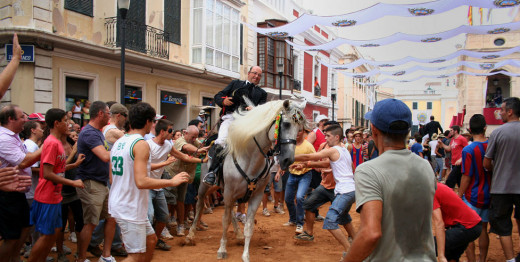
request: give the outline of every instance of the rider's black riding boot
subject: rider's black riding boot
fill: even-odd
[[[216,144],[212,154],[210,156],[212,160],[207,175],[203,178],[203,182],[211,186],[216,185],[217,180],[216,177],[219,168],[222,160],[222,156],[220,156],[220,154],[224,148],[220,145]]]

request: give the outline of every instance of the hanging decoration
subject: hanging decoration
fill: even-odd
[[[475,76],[489,76],[499,74],[503,74],[512,77],[520,77],[520,74],[513,73],[506,71],[499,71],[487,73],[479,73],[464,71],[463,70],[447,74],[431,75],[423,75],[416,77],[412,79],[402,79],[388,78],[381,80],[377,82],[367,82],[355,81],[355,83],[364,86],[371,87],[383,84],[387,82],[395,82],[406,83],[416,81],[423,78],[433,78],[442,79],[454,76],[460,74]],[[347,75],[345,71],[339,71],[343,74]],[[358,79],[362,79],[365,77],[353,77]]]
[[[481,59],[489,60],[507,56],[516,52],[520,52],[520,46],[500,51],[492,52],[483,52],[464,50],[459,50],[453,53],[440,57],[427,59],[412,57],[407,57],[395,60],[389,61],[378,61],[368,60],[363,58],[359,59],[347,64],[329,64],[329,68],[340,69],[351,69],[355,68],[364,64],[371,66],[378,67],[389,68],[405,64],[405,63],[412,62],[434,64],[445,62],[454,59],[458,58],[460,56],[465,56],[474,58]]]
[[[425,71],[433,71],[446,70],[456,68],[462,66],[469,68],[480,70],[489,70],[502,67],[508,65],[520,67],[520,61],[512,59],[507,59],[509,60],[504,60],[497,63],[481,63],[465,61],[460,61],[456,63],[446,66],[440,67],[428,67],[420,65],[416,65],[412,67],[405,69],[397,71],[384,71],[377,69],[366,72],[360,73],[343,72],[344,75],[355,78],[366,78],[371,77],[376,75],[399,76],[407,75],[420,70]],[[321,64],[328,67],[333,69],[342,70],[342,69],[322,61],[320,61]]]
[[[434,34],[424,35],[413,35],[399,32],[389,36],[377,39],[367,40],[354,40],[343,38],[337,38],[329,42],[323,44],[311,46],[307,45],[300,45],[288,40],[285,41],[295,48],[301,50],[310,51],[331,50],[341,45],[346,44],[353,46],[368,47],[374,47],[391,44],[400,41],[431,43],[446,40],[461,34],[479,34],[483,35],[490,34],[500,34],[515,30],[520,30],[520,22],[511,22],[511,23],[492,25],[484,25],[476,26],[462,25],[456,28],[446,31]]]
[[[250,29],[258,33],[266,35],[276,32],[281,32],[289,36],[294,36],[299,34],[316,25],[340,27],[351,27],[367,23],[376,20],[385,16],[414,17],[422,17],[441,13],[463,6],[470,6],[489,9],[500,8],[510,8],[520,4],[520,0],[497,0],[493,1],[487,0],[436,0],[438,1],[416,4],[396,4],[378,3],[368,8],[345,14],[333,16],[320,16],[305,14],[293,21],[285,25],[271,28],[261,28],[245,23]]]

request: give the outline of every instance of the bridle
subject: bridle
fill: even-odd
[[[266,135],[269,141],[271,140],[269,137],[269,133],[273,126],[275,127],[275,133],[274,137],[275,141],[275,145],[274,149],[270,149],[266,154],[259,144],[255,136],[253,139],[256,145],[260,152],[265,158],[265,164],[263,169],[258,176],[256,176],[252,179],[250,179],[240,166],[238,163],[234,154],[232,156],[234,164],[237,169],[242,176],[248,184],[246,191],[246,194],[241,198],[237,200],[241,203],[243,203],[248,201],[253,191],[255,190],[257,182],[261,179],[265,178],[268,173],[267,171],[272,167],[274,161],[269,156],[275,156],[280,154],[281,145],[286,144],[296,144],[296,140],[292,139],[282,138],[282,132],[281,123],[283,123],[284,111],[282,111],[273,121],[270,127],[266,132]],[[292,117],[297,124],[304,119],[299,112],[296,112]]]

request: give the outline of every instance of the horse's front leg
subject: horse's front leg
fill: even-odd
[[[250,241],[252,237],[254,229],[254,225],[255,217],[257,210],[261,202],[263,195],[263,187],[258,187],[251,198],[248,203],[248,207],[245,227],[244,228],[245,241],[243,254],[241,259],[245,262],[249,262],[249,249]]]
[[[231,221],[231,211],[233,207],[233,203],[232,202],[231,197],[225,197],[225,209],[222,222],[223,224],[223,232],[220,244],[220,247],[217,254],[217,259],[223,259],[227,258],[227,252],[226,248],[227,242],[227,233],[229,225]]]
[[[195,209],[196,213],[188,234],[186,237],[185,242],[187,244],[194,244],[194,239],[199,220],[200,220],[203,212],[202,212],[204,205],[204,201],[207,194],[208,190],[210,190],[210,187],[204,183],[201,183],[199,187],[198,193],[198,197]]]

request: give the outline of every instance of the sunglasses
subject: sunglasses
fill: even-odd
[[[127,114],[125,113],[121,113],[119,114],[126,118],[127,116]]]

